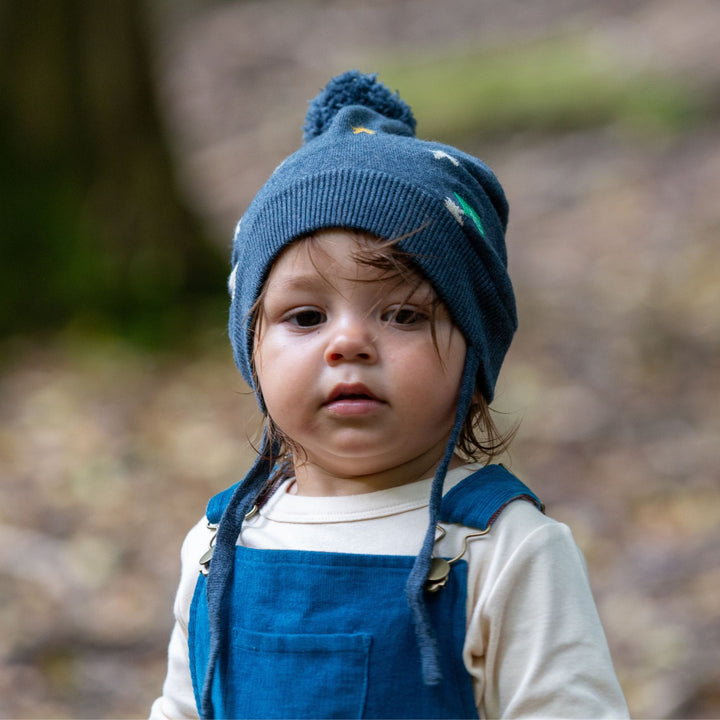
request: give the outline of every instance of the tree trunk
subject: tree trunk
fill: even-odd
[[[225,259],[204,235],[197,219],[190,213],[178,192],[166,139],[156,106],[142,0],[21,0],[0,0],[0,185],[4,260],[0,264],[0,333],[60,327],[69,322],[92,325],[98,321],[126,331],[141,327],[152,333],[169,315],[188,311],[202,299],[223,292]]]

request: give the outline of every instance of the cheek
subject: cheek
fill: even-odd
[[[431,397],[436,403],[447,397],[449,403],[455,400],[459,386],[464,356],[463,348],[460,348],[460,357],[447,354],[439,354],[433,345],[429,344],[418,348],[408,348],[401,352],[392,352],[392,362],[394,378],[397,387],[403,389],[404,394],[411,396],[416,395]]]
[[[297,416],[303,408],[303,399],[307,398],[314,372],[308,359],[308,354],[288,341],[279,334],[270,329],[260,337],[255,350],[255,373],[258,389],[262,396],[267,412],[281,428],[285,419]]]
[[[279,399],[283,396],[279,391],[279,384],[278,379],[284,376],[283,370],[277,366],[281,356],[274,349],[272,338],[263,334],[256,343],[253,356],[254,366],[254,375],[257,391],[261,396],[267,412],[272,416]]]
[[[452,336],[438,339],[439,352],[434,346],[425,354],[425,361],[415,366],[417,388],[431,400],[435,411],[454,416],[459,394],[465,362],[466,346],[462,335],[457,333]]]
[[[257,336],[254,348],[254,361],[257,377],[262,380],[264,377],[266,382],[271,381],[277,374],[282,366],[285,358],[287,354],[284,350],[282,339],[277,332],[272,326],[264,329]]]

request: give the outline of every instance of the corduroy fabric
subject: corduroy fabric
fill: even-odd
[[[209,609],[204,600],[205,578],[200,578],[190,611],[189,648],[194,689],[208,686],[211,702],[204,704],[203,717],[226,718],[393,718],[443,718],[476,717],[471,679],[463,664],[462,655],[465,628],[466,564],[456,566],[446,587],[428,601],[430,622],[442,629],[437,639],[445,683],[431,686],[423,683],[411,613],[401,598],[413,557],[250,549],[235,547],[234,575],[238,580],[228,589],[226,615],[228,627],[227,643],[209,675],[207,636]]]

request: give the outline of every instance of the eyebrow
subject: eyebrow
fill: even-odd
[[[306,274],[288,274],[273,278],[272,283],[279,291],[303,290],[315,290],[321,287],[326,287],[331,284],[329,280],[316,273],[308,273]]]

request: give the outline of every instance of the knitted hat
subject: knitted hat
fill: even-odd
[[[418,270],[431,284],[466,339],[467,351],[455,424],[431,488],[429,529],[407,583],[407,597],[413,614],[426,684],[436,684],[440,679],[435,637],[423,599],[423,587],[429,570],[444,479],[477,383],[488,403],[492,400],[497,376],[517,325],[514,295],[508,274],[504,236],[509,209],[501,186],[491,170],[479,160],[452,147],[415,138],[415,120],[409,106],[372,76],[352,71],[334,78],[310,104],[304,130],[304,145],[281,164],[253,200],[235,231],[229,287],[232,298],[228,328],[236,364],[262,404],[252,369],[252,310],[275,259],[289,243],[322,229],[339,228],[360,231],[387,240],[400,239],[397,247],[411,255]],[[259,459],[236,491],[221,520],[208,579],[209,604],[219,609],[211,621],[211,661],[206,680],[203,707],[206,714],[211,712],[209,688],[212,681],[212,666],[221,650],[223,598],[232,572],[232,554],[244,517],[269,479],[268,459]]]
[[[253,387],[251,311],[275,258],[290,242],[324,228],[342,228],[362,231],[386,240],[403,237],[398,248],[415,256],[418,268],[430,282],[480,360],[479,386],[488,402],[492,400],[496,379],[517,324],[514,296],[508,275],[504,236],[509,210],[501,185],[486,164],[449,146],[415,138],[415,120],[408,105],[371,76],[353,71],[334,78],[310,105],[306,120],[303,146],[278,167],[256,196],[236,229],[232,258],[230,332],[236,362],[246,381]]]

